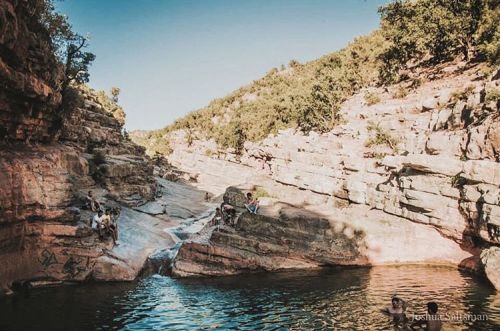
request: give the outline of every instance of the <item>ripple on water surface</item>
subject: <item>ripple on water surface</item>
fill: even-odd
[[[408,302],[407,314],[424,314],[427,301],[437,301],[441,313],[452,319],[445,322],[445,328],[455,330],[500,330],[500,296],[481,281],[463,274],[453,269],[413,266],[379,267],[368,269],[338,269],[270,274],[258,274],[216,278],[178,279],[154,276],[135,283],[97,284],[40,289],[0,300],[0,330],[108,330],[113,329],[136,330],[197,330],[201,329],[278,330],[343,329],[368,330],[394,330],[394,325],[389,318],[380,313],[380,309],[389,304],[392,295],[397,294]]]

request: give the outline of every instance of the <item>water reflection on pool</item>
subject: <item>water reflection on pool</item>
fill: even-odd
[[[500,329],[500,296],[483,281],[463,274],[453,269],[416,266],[352,269],[331,269],[316,271],[248,275],[217,278],[177,279],[155,276],[134,283],[92,284],[40,289],[0,299],[0,330],[107,330],[114,329],[137,330],[195,330],[199,329],[280,330],[301,330],[320,329],[393,330],[394,326],[389,318],[380,313],[380,309],[389,304],[392,295],[397,294],[408,302],[408,315],[425,313],[426,302],[435,301],[439,304],[441,313],[448,315],[454,320],[444,322],[446,327],[453,330],[482,329],[487,330]]]

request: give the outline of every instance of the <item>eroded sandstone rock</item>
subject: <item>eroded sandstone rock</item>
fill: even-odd
[[[483,251],[481,254],[481,260],[484,266],[485,273],[490,281],[494,286],[498,290],[500,290],[500,247],[493,247]]]
[[[495,210],[499,206],[498,193],[500,167],[498,161],[500,144],[496,136],[498,125],[498,103],[484,102],[484,90],[498,87],[497,78],[478,80],[475,67],[424,83],[402,99],[395,99],[382,89],[376,91],[383,101],[368,108],[364,103],[363,91],[350,98],[344,103],[340,112],[346,123],[338,126],[328,133],[306,135],[293,129],[284,130],[259,142],[246,142],[242,154],[237,157],[232,152],[218,149],[214,141],[194,140],[189,146],[182,131],[171,132],[167,138],[173,151],[168,161],[179,169],[198,176],[194,185],[217,194],[224,192],[225,187],[243,184],[249,187],[262,186],[271,196],[301,208],[321,208],[324,214],[344,215],[346,222],[357,222],[358,217],[377,225],[364,227],[372,246],[370,260],[379,263],[403,261],[443,263],[435,246],[447,249],[444,260],[453,265],[466,265],[469,270],[481,270],[477,265],[481,248],[500,243],[491,233],[499,221]],[[386,145],[365,146],[370,136],[368,123],[375,123],[386,132],[399,140],[398,152]],[[397,236],[402,232],[407,243],[413,248],[400,256],[390,254],[406,244],[398,241],[384,245],[390,239]],[[465,101],[451,97],[458,91],[463,91],[465,85],[473,88]],[[199,243],[193,243],[194,254],[204,259],[207,248]],[[229,254],[215,243],[215,248],[222,254]],[[384,254],[374,254],[377,249]],[[218,153],[206,153],[207,149]],[[386,233],[376,229],[384,228]]]

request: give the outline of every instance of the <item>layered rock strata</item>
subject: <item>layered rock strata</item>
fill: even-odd
[[[273,197],[299,207],[304,206],[318,208],[329,214],[343,215],[345,224],[386,224],[397,231],[375,231],[379,226],[363,229],[381,251],[391,248],[404,254],[414,252],[403,259],[388,254],[388,259],[368,259],[371,264],[398,262],[416,263],[420,262],[449,263],[481,271],[479,255],[483,249],[499,245],[500,209],[500,166],[499,162],[500,140],[500,102],[495,96],[499,89],[498,74],[485,75],[481,66],[458,63],[435,68],[433,73],[422,73],[423,84],[415,89],[407,82],[385,88],[371,88],[367,90],[380,95],[381,103],[368,106],[364,99],[365,89],[343,103],[341,114],[345,122],[326,134],[311,133],[307,135],[291,130],[285,130],[260,142],[246,142],[242,155],[219,150],[214,142],[198,140],[187,144],[184,131],[176,131],[166,136],[173,150],[169,161],[195,178],[199,187],[221,194],[226,186],[242,184],[262,187]],[[395,244],[392,237],[402,233],[406,240]],[[442,253],[443,245],[456,251],[450,255]],[[402,89],[408,93],[404,98],[394,97]]]
[[[50,140],[54,129],[54,121],[57,117],[56,110],[61,101],[61,95],[57,87],[60,82],[62,72],[54,56],[48,41],[49,37],[42,26],[31,13],[32,5],[28,0],[5,0],[0,3],[0,140],[45,141]]]
[[[85,87],[78,87],[82,103],[64,113],[60,114],[61,95],[59,88],[62,76],[48,34],[33,14],[32,2],[24,0],[6,0],[0,2],[0,266],[0,289],[9,287],[16,281],[37,279],[39,283],[66,281],[80,281],[91,278],[102,280],[130,280],[138,275],[149,254],[174,243],[171,236],[165,232],[162,221],[130,209],[151,200],[158,195],[157,186],[153,177],[153,167],[142,148],[127,140],[122,133],[123,116],[107,108],[95,92]],[[122,208],[120,238],[124,243],[118,248],[113,246],[110,239],[102,240],[90,229],[89,223],[93,213],[85,208],[85,196],[90,190],[104,205]],[[141,239],[132,240],[132,232]]]

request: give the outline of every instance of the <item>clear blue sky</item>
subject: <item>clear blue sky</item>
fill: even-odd
[[[69,16],[75,31],[91,35],[91,50],[97,57],[91,69],[91,86],[97,89],[109,90],[113,85],[121,88],[120,102],[127,113],[127,129],[155,129],[163,127],[190,111],[203,107],[213,98],[220,97],[260,77],[273,67],[288,63],[293,58],[303,63],[343,47],[354,37],[368,33],[380,23],[376,8],[388,0],[149,0],[66,0],[57,4],[60,11]]]

